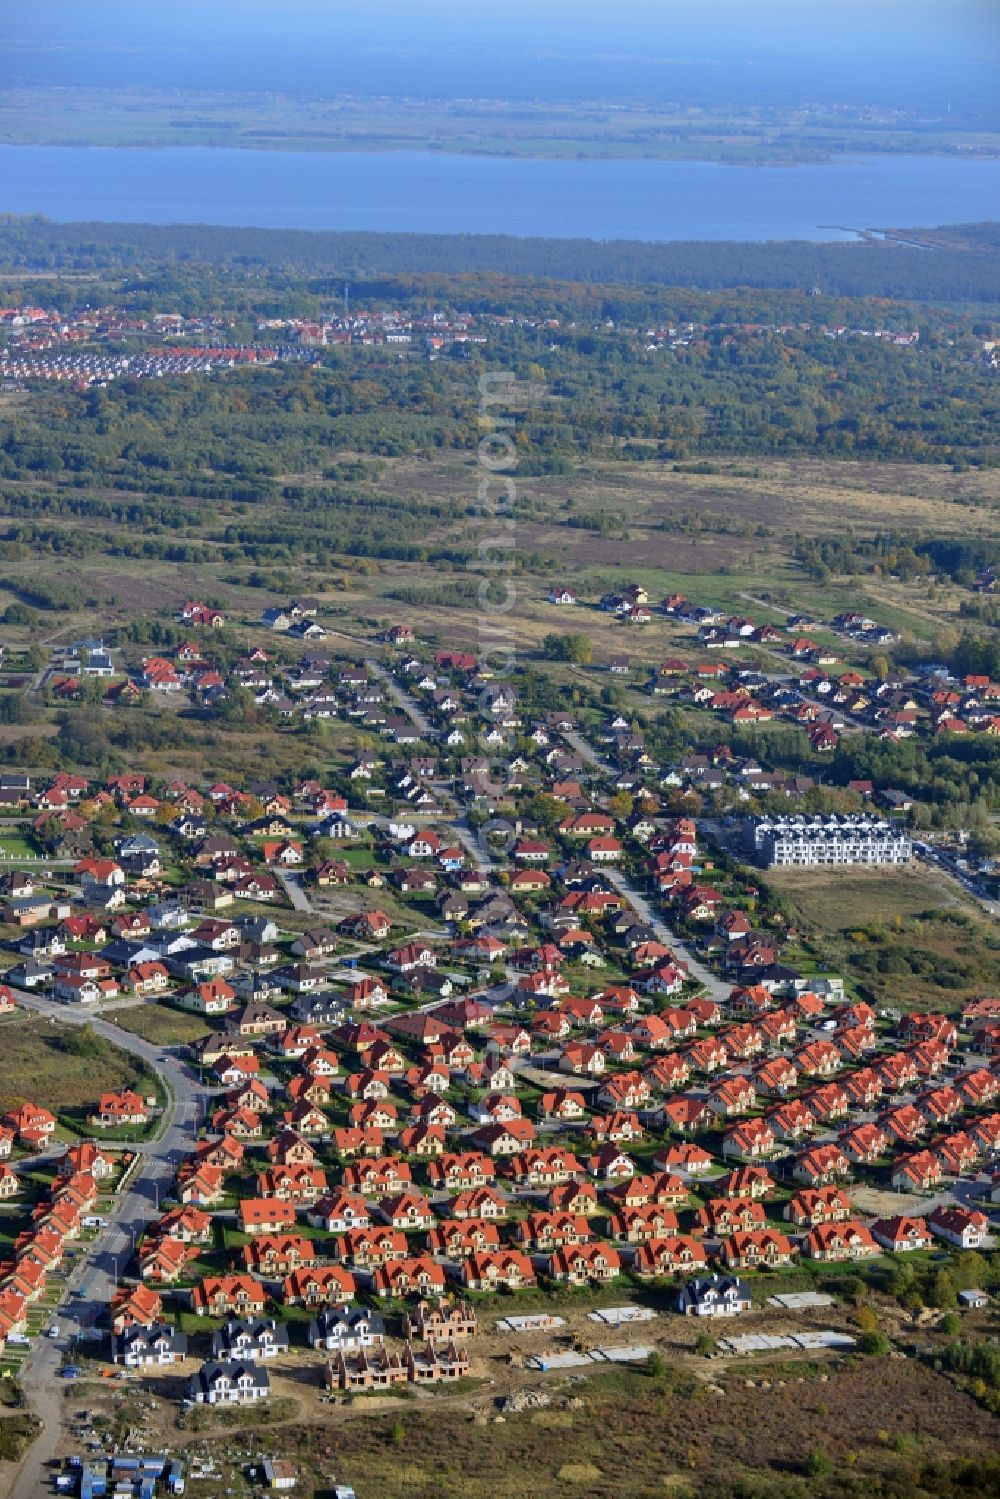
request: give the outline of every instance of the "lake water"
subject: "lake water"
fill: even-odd
[[[292,153],[230,149],[0,146],[0,213],[39,213],[60,221],[199,223],[278,228],[399,231],[653,240],[837,240],[862,227],[935,225],[1000,218],[1000,161],[926,157],[845,157],[817,165],[738,167],[703,162],[604,160],[590,162],[501,158],[425,153]]]

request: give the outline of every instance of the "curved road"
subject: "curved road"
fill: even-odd
[[[32,1410],[43,1422],[43,1430],[27,1454],[14,1484],[10,1499],[35,1499],[48,1489],[46,1466],[59,1446],[64,1391],[74,1388],[57,1377],[64,1356],[104,1313],[137,1240],[158,1211],[181,1161],[192,1152],[208,1095],[190,1069],[173,1054],[88,1013],[20,991],[15,991],[20,1005],[66,1024],[91,1024],[97,1034],[144,1061],[156,1071],[168,1094],[158,1136],[137,1147],[140,1163],[127,1191],[115,1200],[108,1214],[108,1227],[84,1247],[66,1283],[65,1299],[52,1318],[61,1331],[58,1339],[39,1338],[22,1368],[21,1383]]]

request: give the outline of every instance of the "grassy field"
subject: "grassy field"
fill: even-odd
[[[114,1015],[113,1020],[118,1027],[157,1045],[182,1045],[196,1042],[209,1033],[211,1027],[199,1016],[150,1001],[142,1005],[125,1009]]]
[[[19,1462],[40,1430],[40,1423],[25,1411],[3,1410],[0,1414],[0,1483],[3,1483],[3,1464]]]
[[[27,1100],[54,1111],[77,1110],[96,1101],[100,1092],[132,1087],[145,1094],[157,1092],[156,1078],[131,1056],[90,1031],[52,1023],[38,1016],[22,1014],[4,1020],[0,1028],[0,1049],[4,1058],[0,1073],[0,1114]]]
[[[998,1424],[939,1375],[914,1362],[872,1361],[849,1369],[832,1366],[825,1380],[791,1377],[775,1385],[733,1376],[723,1385],[710,1384],[716,1368],[706,1361],[703,1381],[669,1368],[663,1377],[611,1369],[571,1384],[549,1381],[542,1387],[554,1397],[550,1407],[492,1421],[482,1405],[477,1417],[440,1405],[425,1413],[410,1406],[376,1412],[341,1425],[336,1432],[336,1466],[341,1479],[390,1499],[461,1492],[463,1499],[520,1499],[526,1490],[541,1499],[575,1493],[605,1499],[648,1499],[654,1495],[852,1495],[909,1471],[908,1488],[871,1488],[871,1492],[924,1494],[916,1476],[927,1463],[987,1458],[994,1449]],[[331,1430],[323,1426],[294,1429],[294,1449],[326,1470]],[[287,1451],[292,1431],[280,1433]],[[754,1366],[737,1365],[749,1377]]]
[[[840,970],[879,1002],[909,1009],[956,1009],[968,998],[1000,984],[1000,938],[995,927],[957,886],[932,869],[917,865],[898,869],[769,870],[764,879],[782,897],[790,921],[835,970]]]

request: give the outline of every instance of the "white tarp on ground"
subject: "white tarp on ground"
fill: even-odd
[[[768,1300],[768,1305],[778,1309],[794,1311],[826,1308],[834,1304],[831,1296],[813,1291],[805,1291],[772,1296]]]
[[[551,1330],[565,1326],[565,1319],[559,1316],[548,1314],[537,1314],[535,1315],[518,1315],[508,1316],[498,1321],[496,1325],[496,1331],[522,1334],[534,1331]]]
[[[624,1306],[597,1310],[588,1314],[588,1320],[616,1327],[632,1323],[651,1321],[657,1316],[657,1312],[650,1308],[630,1306]]]

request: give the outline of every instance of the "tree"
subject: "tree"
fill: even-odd
[[[569,660],[575,664],[586,665],[591,663],[593,659],[593,647],[589,636],[579,633],[574,633],[569,638]]]
[[[872,1333],[877,1331],[879,1326],[877,1314],[871,1306],[861,1306],[856,1313],[856,1323],[860,1331],[864,1333]]]
[[[988,1284],[991,1276],[990,1264],[986,1257],[977,1251],[963,1251],[954,1257],[951,1264],[951,1270],[957,1289],[982,1288]]]
[[[833,1465],[831,1459],[823,1449],[815,1449],[807,1455],[804,1465],[804,1470],[809,1477],[822,1477],[827,1475],[832,1471]]]
[[[884,1356],[888,1354],[891,1346],[888,1338],[884,1333],[877,1331],[864,1333],[859,1340],[858,1345],[860,1351],[864,1354],[870,1356]]]
[[[565,818],[567,814],[566,805],[558,799],[546,793],[538,793],[527,799],[524,810],[526,817],[548,832],[554,831]]]
[[[0,698],[0,723],[15,724],[24,724],[32,721],[32,713],[28,702],[21,691],[11,691],[3,694]]]
[[[634,808],[634,800],[630,793],[624,790],[616,793],[610,797],[608,804],[609,811],[617,820],[624,821],[630,817]]]
[[[957,1290],[954,1278],[948,1270],[942,1268],[935,1273],[929,1292],[928,1301],[931,1306],[943,1310],[954,1308],[957,1302]]]
[[[648,1374],[653,1378],[657,1380],[663,1379],[666,1373],[666,1364],[662,1354],[654,1348],[647,1357],[646,1366]]]
[[[934,654],[946,662],[950,661],[958,647],[960,638],[959,633],[954,626],[947,624],[941,624],[934,633],[932,643]]]
[[[590,664],[593,658],[593,647],[589,636],[579,632],[562,633],[552,632],[545,636],[542,643],[543,653],[548,660],[571,662],[575,664]]]

